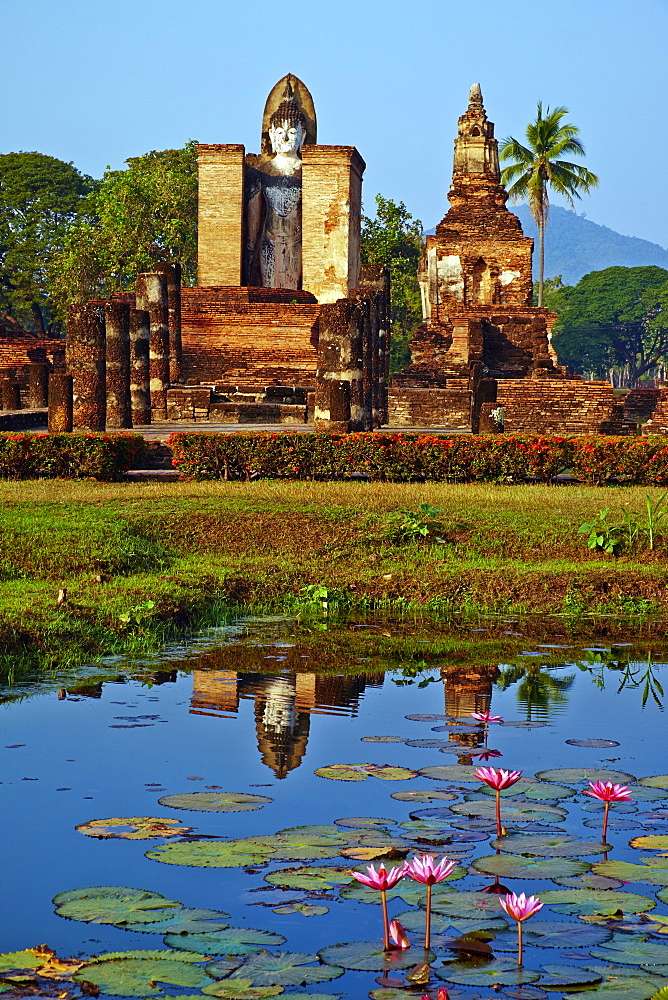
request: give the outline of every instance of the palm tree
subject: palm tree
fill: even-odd
[[[562,121],[569,111],[564,107],[546,108],[544,115],[542,102],[538,101],[536,120],[528,124],[526,131],[527,146],[510,136],[501,143],[500,156],[502,161],[511,161],[502,171],[502,181],[513,201],[527,200],[539,232],[539,283],[538,306],[543,305],[544,261],[544,235],[549,206],[548,190],[550,186],[565,198],[571,208],[575,209],[574,198],[581,199],[581,192],[587,193],[598,184],[598,177],[583,166],[560,159],[563,154],[584,155],[584,147],[577,137],[579,131],[576,126]]]

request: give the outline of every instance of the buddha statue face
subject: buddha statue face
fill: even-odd
[[[284,119],[271,124],[269,131],[269,136],[273,152],[280,155],[289,156],[298,156],[304,141],[304,130],[301,123]]]

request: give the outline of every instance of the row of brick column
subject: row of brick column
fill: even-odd
[[[53,372],[49,381],[49,429],[54,431],[123,429],[167,418],[167,391],[171,378],[179,378],[181,367],[180,297],[180,269],[179,265],[161,264],[152,272],[138,275],[135,296],[123,295],[111,300],[91,300],[71,306],[68,314],[66,352],[66,373]]]

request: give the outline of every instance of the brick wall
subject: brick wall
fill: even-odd
[[[444,389],[392,387],[388,393],[388,425],[393,426],[412,426],[425,427],[436,426],[456,428],[471,428],[471,392],[466,389]]]
[[[584,382],[547,378],[543,379],[503,379],[498,381],[497,404],[505,409],[505,433],[534,433],[572,435],[603,433],[620,433],[621,427],[611,385],[607,382]]]
[[[313,295],[303,292],[274,289],[233,287],[209,287],[205,288],[183,288],[182,293],[182,378],[187,382],[210,382],[220,381],[242,385],[254,383],[314,386],[317,366],[317,323],[319,308]]]
[[[47,338],[42,339],[22,336],[6,333],[0,336],[0,377],[4,376],[10,369],[14,369],[17,376],[21,379],[23,366],[30,365],[32,352],[38,352],[41,360],[47,360],[53,364],[55,354],[64,356],[65,346],[65,339]],[[45,359],[42,351],[47,355]],[[36,356],[34,360],[39,360]]]
[[[198,285],[205,286],[229,284],[236,285],[241,283],[243,224],[244,178],[244,149],[242,145],[225,144],[207,145],[198,145]]]

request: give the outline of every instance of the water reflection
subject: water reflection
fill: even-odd
[[[549,719],[557,708],[565,706],[568,700],[566,692],[571,688],[576,675],[572,673],[564,676],[555,676],[553,670],[565,668],[567,664],[560,664],[555,667],[547,667],[543,664],[533,663],[509,666],[500,671],[497,684],[502,691],[517,683],[517,702],[524,707],[527,721],[531,721],[537,717],[543,720]]]

